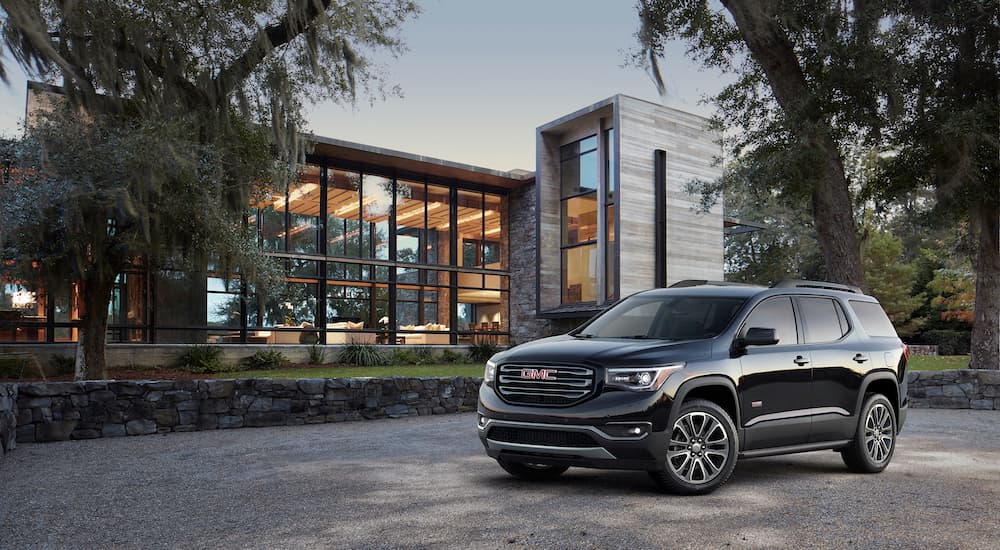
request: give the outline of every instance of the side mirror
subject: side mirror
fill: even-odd
[[[775,329],[771,328],[752,327],[747,330],[746,334],[741,340],[741,347],[752,346],[761,346],[774,345],[778,343]]]

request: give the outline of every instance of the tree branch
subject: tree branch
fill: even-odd
[[[248,48],[227,67],[220,71],[213,81],[211,88],[214,95],[213,99],[218,102],[229,96],[239,84],[249,76],[272,50],[289,43],[300,35],[321,15],[329,8],[333,0],[298,0],[289,4],[288,12],[275,23],[258,30]]]

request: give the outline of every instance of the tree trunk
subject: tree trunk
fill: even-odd
[[[83,295],[83,310],[78,345],[76,379],[107,379],[105,351],[106,337],[108,319],[108,306],[114,281],[114,275],[106,282],[99,274],[85,280],[81,286],[81,291]]]
[[[970,368],[977,369],[1000,369],[1000,205],[987,202],[980,205],[976,212],[979,229],[979,246],[976,270],[976,289],[971,347]]]
[[[816,167],[820,174],[812,189],[812,211],[829,276],[835,282],[865,287],[864,274],[860,256],[860,248],[847,179],[842,158],[829,120],[818,106],[790,41],[775,14],[768,11],[773,3],[756,0],[721,0],[731,14],[754,60],[763,68],[773,95],[806,148],[812,150],[822,163]]]

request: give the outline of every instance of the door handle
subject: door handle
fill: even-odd
[[[865,362],[869,359],[863,355],[859,353],[852,357],[854,361],[860,364]]]
[[[795,363],[800,366],[806,365],[810,361],[801,356],[797,356],[793,361]]]

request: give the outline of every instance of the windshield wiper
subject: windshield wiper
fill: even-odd
[[[620,338],[629,339],[655,339],[647,335],[632,335],[630,336],[620,336]]]
[[[594,338],[594,334],[584,333],[576,333],[571,335],[575,338],[583,338],[585,339]]]

